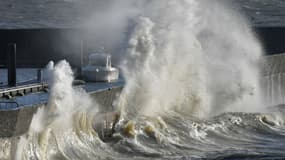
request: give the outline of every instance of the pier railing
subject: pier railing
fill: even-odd
[[[44,82],[40,83],[34,83],[30,84],[22,85],[19,86],[6,88],[0,89],[0,98],[2,98],[11,99],[12,97],[19,96],[24,96],[25,94],[39,92],[44,91],[48,91],[48,84]]]

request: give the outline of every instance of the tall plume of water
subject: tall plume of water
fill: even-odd
[[[78,127],[81,127],[79,132],[95,132],[89,128],[91,128],[91,119],[87,116],[94,116],[98,110],[97,105],[82,88],[77,88],[72,85],[74,79],[72,70],[69,64],[64,59],[53,66],[53,62],[49,63],[46,69],[45,74],[50,86],[50,96],[48,105],[38,109],[32,120],[29,132],[27,137],[25,136],[20,139],[15,157],[17,159],[55,159],[51,157],[60,155],[64,157],[66,149],[70,148],[70,144],[66,142],[68,137],[70,140],[77,141],[72,138],[77,137],[71,134],[78,130]],[[83,123],[84,120],[89,122]],[[82,123],[83,126],[77,125]]]
[[[68,123],[63,126],[70,127],[72,120],[71,119],[73,114],[79,111],[88,109],[89,108],[93,108],[94,110],[98,109],[95,104],[96,104],[82,88],[76,88],[72,85],[74,78],[73,72],[68,62],[64,60],[59,62],[54,66],[52,61],[48,65],[45,74],[50,86],[50,96],[49,100],[48,105],[45,109],[39,110],[39,117],[44,117],[42,112],[47,112],[48,116],[57,117],[56,120],[59,121],[59,124]],[[32,127],[37,126],[32,123]]]
[[[227,5],[221,5],[220,3],[216,2],[209,3],[209,1],[205,1],[206,3],[202,4],[203,8],[213,5],[212,10],[207,10],[202,14],[204,18],[201,23],[202,26],[199,35],[204,51],[207,56],[206,58],[208,66],[208,73],[211,78],[209,87],[213,96],[212,108],[219,110],[232,111],[263,111],[265,106],[261,96],[260,75],[259,76],[261,66],[260,62],[263,51],[259,42],[245,19],[240,14],[235,12]]]
[[[202,1],[192,0],[170,1],[143,1],[140,17],[135,20],[135,26],[130,35],[126,57],[122,64],[122,67],[125,74],[127,83],[124,91],[121,97],[121,106],[139,114],[151,115],[164,112],[170,109],[174,109],[178,111],[200,117],[205,117],[218,114],[227,111],[259,111],[263,109],[261,99],[259,81],[259,59],[262,54],[262,50],[259,43],[256,39],[247,22],[240,14],[230,8],[226,5],[216,1]]]
[[[91,107],[93,103],[91,99],[87,93],[80,88],[74,88],[72,84],[74,79],[73,72],[70,67],[68,63],[64,60],[63,60],[56,65],[52,73],[51,89],[50,96],[49,108],[57,107],[56,108],[56,110],[57,114],[64,115],[64,118],[78,111]]]

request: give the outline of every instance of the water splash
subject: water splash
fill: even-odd
[[[235,11],[230,9],[225,5],[216,1],[181,0],[182,1],[144,1],[143,10],[139,18],[135,20],[135,26],[130,37],[126,56],[126,60],[122,63],[122,67],[125,74],[127,83],[123,94],[122,95],[121,106],[139,114],[154,115],[158,113],[162,113],[170,109],[174,109],[181,112],[199,117],[206,117],[228,111],[258,111],[262,110],[259,80],[259,59],[262,54],[261,46],[244,18]]]
[[[6,160],[10,159],[11,155],[10,156],[11,151],[10,153],[11,147],[11,140],[10,140],[6,138],[1,138],[0,141],[0,149],[1,147],[0,152],[0,158],[4,160]]]
[[[16,159],[53,159],[55,158],[64,159],[68,158],[65,153],[69,151],[71,144],[67,143],[65,139],[68,138],[81,148],[77,141],[86,136],[91,136],[93,139],[97,136],[91,126],[92,118],[96,113],[98,109],[98,106],[94,100],[81,88],[72,87],[72,83],[74,79],[70,65],[64,60],[58,63],[54,66],[52,62],[50,62],[45,72],[50,86],[49,99],[48,105],[40,108],[34,116],[31,123],[30,129],[28,134],[22,137],[18,144],[16,155]]]

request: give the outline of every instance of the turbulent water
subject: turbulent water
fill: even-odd
[[[50,63],[46,72],[51,86],[51,98],[48,106],[39,110],[33,119],[29,132],[20,138],[15,155],[15,159],[56,159],[60,160],[71,159],[237,159],[285,159],[285,137],[284,106],[267,107],[269,103],[264,94],[263,87],[259,82],[262,77],[260,69],[262,64],[260,60],[263,53],[259,43],[245,18],[228,4],[210,0],[182,0],[178,1],[166,0],[140,0],[135,2],[131,0],[120,0],[116,1],[106,1],[106,8],[95,13],[94,21],[90,20],[89,24],[98,25],[111,24],[107,27],[95,27],[94,32],[107,33],[114,48],[122,48],[119,52],[113,54],[122,70],[126,81],[124,89],[115,106],[121,114],[120,121],[115,127],[116,132],[112,141],[104,144],[92,127],[94,117],[99,107],[84,91],[72,88],[73,74],[67,62],[62,61],[55,65]],[[95,23],[102,19],[102,15],[104,20],[99,24]],[[8,151],[2,150],[4,156]],[[115,43],[113,39],[122,41]],[[271,106],[276,105],[270,101]],[[5,141],[0,145],[5,146]]]
[[[208,120],[201,120],[182,115],[175,112],[169,112],[166,116],[152,118],[142,116],[136,119],[131,119],[135,123],[135,137],[129,137],[123,135],[119,136],[118,141],[107,143],[102,142],[91,127],[91,119],[84,113],[78,113],[74,119],[74,123],[72,128],[62,131],[61,128],[53,126],[41,133],[30,133],[28,141],[22,139],[20,142],[26,145],[26,149],[21,153],[22,159],[285,159],[284,149],[285,143],[284,120],[277,116],[252,113],[226,113]],[[153,132],[146,132],[148,126],[153,126]],[[279,112],[284,112],[284,108],[280,108]],[[124,126],[117,125],[118,128],[124,128]]]

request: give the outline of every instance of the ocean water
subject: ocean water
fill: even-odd
[[[100,36],[109,35],[104,39],[110,39],[114,48],[122,48],[118,52],[111,55],[119,61],[118,65],[121,69],[127,83],[119,98],[114,102],[114,106],[120,114],[120,120],[114,127],[114,138],[108,142],[103,142],[93,128],[96,118],[99,105],[83,91],[72,87],[73,74],[68,62],[64,61],[49,65],[48,70],[51,99],[46,109],[40,109],[34,117],[29,132],[20,137],[17,148],[14,153],[15,159],[33,160],[40,159],[53,159],[57,160],[78,159],[185,159],[285,159],[285,127],[283,97],[282,91],[283,86],[282,79],[282,70],[278,72],[275,68],[282,68],[282,62],[275,65],[268,65],[269,74],[263,75],[263,48],[251,28],[251,18],[237,7],[228,2],[208,0],[183,0],[179,1],[163,0],[141,0],[135,2],[131,0],[103,1],[98,0],[91,3],[99,8],[85,23],[94,27],[94,32],[99,32],[97,40],[100,41]],[[275,3],[276,8],[282,7],[283,1],[251,1],[242,1],[243,6],[256,15],[264,14],[262,7],[269,8]],[[0,158],[9,160],[9,139],[1,139]],[[60,3],[79,3],[75,0],[57,2]],[[53,4],[58,1],[44,1]],[[278,15],[282,16],[281,9]]]
[[[76,27],[85,26],[86,22],[92,17],[96,10],[104,10],[106,6],[113,2],[110,0],[104,0],[106,1],[98,0],[95,1],[91,0],[28,0],[24,1],[18,0],[6,0],[0,2],[0,10],[1,14],[0,17],[0,28],[8,29],[35,28],[72,28]],[[220,1],[230,2],[234,4],[233,8],[240,9],[249,17],[253,25],[260,26],[284,26],[285,22],[284,20],[285,14],[285,10],[284,12],[285,5],[283,0],[228,0],[222,0]]]
[[[189,117],[177,112],[170,112],[161,117],[150,117],[142,116],[131,120],[134,126],[134,136],[126,135],[124,131],[120,131],[127,122],[122,121],[117,126],[118,132],[114,141],[107,143],[102,142],[90,125],[92,118],[88,117],[86,113],[79,113],[75,116],[73,127],[63,131],[55,125],[40,133],[30,133],[29,138],[20,140],[20,146],[27,146],[17,154],[21,155],[19,159],[112,159],[209,159],[232,159],[236,160],[241,159],[284,159],[285,135],[284,128],[284,106],[275,109],[277,111],[271,114],[249,113],[225,113],[207,120],[203,120]],[[147,131],[150,127],[154,130]]]

